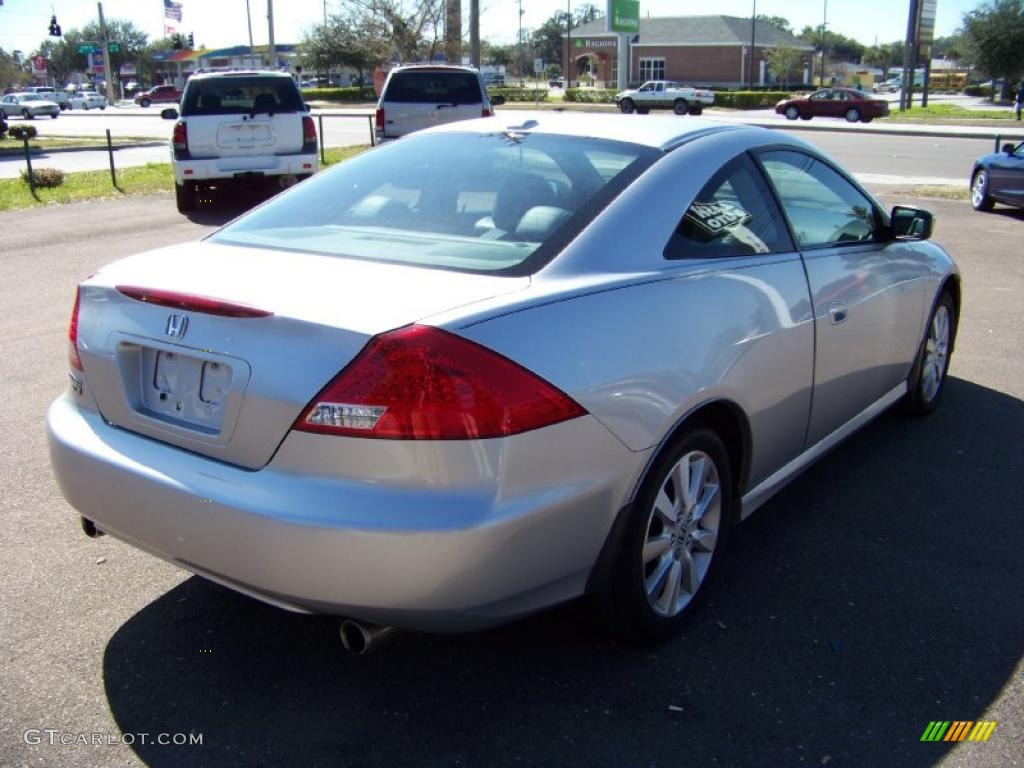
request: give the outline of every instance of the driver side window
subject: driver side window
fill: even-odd
[[[795,151],[784,150],[760,153],[759,159],[776,190],[783,208],[789,219],[799,247],[803,249],[846,243],[868,242],[880,239],[881,225],[874,204],[840,173],[814,157]]]

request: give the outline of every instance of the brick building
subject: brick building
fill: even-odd
[[[676,80],[690,84],[729,87],[746,85],[750,72],[751,19],[718,15],[694,16],[641,18],[639,35],[633,36],[629,48],[630,56],[629,81],[635,83],[653,79]],[[618,49],[617,34],[605,31],[605,19],[601,18],[572,30],[573,80],[577,80],[580,72],[589,69],[598,84],[611,87],[615,84]],[[759,20],[754,29],[753,83],[763,85],[772,82],[767,69],[766,50],[787,45],[800,52],[802,61],[790,82],[808,81],[815,49],[790,34]]]

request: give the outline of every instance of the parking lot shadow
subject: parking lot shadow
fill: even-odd
[[[709,600],[679,640],[644,652],[618,647],[592,630],[575,605],[491,631],[463,636],[402,635],[365,658],[346,655],[337,639],[336,621],[281,612],[197,578],[187,580],[128,620],[109,641],[104,656],[105,686],[111,712],[124,733],[202,734],[202,746],[134,745],[137,755],[150,766],[301,765],[305,766],[498,765],[673,766],[690,765],[932,766],[952,750],[1008,749],[1020,725],[1001,721],[988,743],[920,742],[929,720],[982,720],[1021,660],[1024,631],[1024,565],[1018,549],[1024,536],[1019,487],[1024,471],[1024,401],[951,377],[941,410],[922,421],[886,415],[846,442],[739,528]]]

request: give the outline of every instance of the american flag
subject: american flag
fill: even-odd
[[[174,20],[180,22],[182,21],[182,3],[171,0],[164,0],[164,12],[165,18]]]

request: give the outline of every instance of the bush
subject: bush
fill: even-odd
[[[34,139],[37,135],[37,131],[35,127],[30,125],[16,125],[8,128],[8,134],[11,138],[19,140],[28,139]]]
[[[963,91],[965,95],[975,97],[984,97],[990,95],[991,89],[980,85],[969,85]]]
[[[753,109],[773,107],[778,101],[789,98],[791,93],[784,91],[728,91],[726,92],[716,92],[714,105],[720,107],[743,109]]]
[[[603,103],[614,104],[617,91],[610,89],[592,89],[570,88],[565,90],[564,99],[567,102],[592,103]]]
[[[499,96],[503,96],[507,102],[526,102],[543,101],[547,100],[549,94],[546,89],[540,89],[521,87],[488,87],[488,93],[490,97]]]
[[[60,186],[65,181],[65,175],[61,170],[53,168],[39,168],[33,170],[33,178],[34,186],[38,188],[51,188]],[[21,174],[22,180],[28,183],[28,174],[27,169],[22,169]]]
[[[315,100],[322,101],[361,102],[377,102],[377,97],[372,86],[352,86],[348,87],[328,87],[306,88],[301,91],[304,100],[309,101]]]

